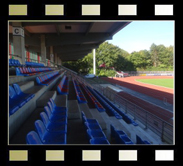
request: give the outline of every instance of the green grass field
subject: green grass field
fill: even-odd
[[[174,79],[137,79],[135,80],[143,83],[144,83],[156,85],[165,87],[170,88],[174,89],[173,88],[173,83],[174,85],[173,80]]]

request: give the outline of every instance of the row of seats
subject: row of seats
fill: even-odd
[[[79,103],[87,103],[87,101],[79,86],[76,80],[73,79],[73,82],[76,94],[78,102]]]
[[[137,134],[136,136],[136,143],[139,144],[152,144],[150,142],[146,140],[142,140]]]
[[[41,63],[31,62],[26,61],[25,64],[27,67],[44,67],[44,64]]]
[[[62,79],[58,85],[57,88],[57,90],[59,94],[63,94],[68,95],[69,86],[69,82],[68,77],[67,78],[65,74]]]
[[[101,112],[105,111],[105,109],[98,101],[90,92],[83,83],[82,85],[81,83],[81,85],[91,100],[99,112]]]
[[[23,64],[22,64],[18,61],[20,60],[14,59],[9,59],[9,66],[12,67],[10,66],[17,67],[21,66],[34,67],[44,67],[44,64],[41,63],[31,62],[26,61],[24,66]]]
[[[26,139],[26,143],[29,144],[67,144],[67,118],[68,114],[67,111],[68,111],[66,107],[57,107],[52,98],[50,98],[47,104],[48,105],[44,107],[44,112],[41,112],[40,114],[41,120],[36,120],[34,124],[35,126],[35,130],[37,131],[31,131],[27,134]]]
[[[47,86],[51,84],[55,78],[59,76],[59,72],[58,71],[54,71],[54,72],[44,75],[36,77],[36,81],[38,84],[39,85],[46,85]]]
[[[13,66],[15,67],[22,66],[24,65],[20,64],[19,60],[15,59],[9,59],[9,65],[10,67]]]
[[[124,121],[129,124],[133,124],[134,126],[138,126],[138,124],[127,115],[124,113],[118,108],[110,101],[105,97],[98,92],[97,90],[93,89],[99,96],[103,98],[106,102],[107,103],[117,112],[122,116]]]
[[[104,99],[100,96],[91,88],[87,86],[87,87],[90,91],[99,101],[103,106],[105,108],[106,112],[109,116],[114,116],[118,119],[122,119],[122,116],[109,105]]]
[[[13,84],[11,87],[9,84],[9,116],[13,115],[16,111],[24,105],[36,95],[32,94],[29,94],[22,92],[18,84]]]
[[[114,139],[115,138],[116,145],[117,144],[134,144],[131,140],[123,130],[116,130],[113,125],[110,125],[111,131],[111,135]]]
[[[48,67],[44,68],[40,68],[26,67],[16,67],[16,75],[19,76],[29,76],[38,74],[42,72],[47,72],[52,71],[52,69]]]
[[[81,112],[82,118],[82,120],[85,126],[87,134],[88,139],[90,144],[110,144],[108,140],[107,139],[107,138],[102,130],[101,126],[100,125],[96,119],[90,119],[86,118],[86,117],[83,111]]]

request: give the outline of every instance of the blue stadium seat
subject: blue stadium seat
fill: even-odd
[[[69,85],[68,76],[67,78],[64,74],[64,76],[60,82],[57,87],[57,91],[59,94],[63,94],[68,95],[68,91]]]
[[[109,116],[114,116],[118,119],[122,119],[122,116],[115,110],[104,100],[104,96],[101,96],[96,93],[93,89],[87,86],[87,87],[90,91],[97,99],[97,101],[98,99],[101,104],[102,104],[106,111]]]
[[[115,137],[115,129],[113,125],[112,124],[110,125],[111,135],[113,137]]]
[[[151,144],[149,141],[145,140],[144,139],[144,143],[147,144]]]
[[[49,100],[47,104],[49,108],[53,115],[54,114],[55,114],[67,116],[67,111],[66,107],[53,107],[52,103],[51,103]]]
[[[111,136],[115,138],[116,145],[117,144],[133,144],[133,143],[127,135],[123,130],[116,130],[113,125],[110,125],[111,131]]]
[[[85,123],[86,122],[90,124],[95,124],[99,125],[99,122],[95,119],[90,119],[86,118],[86,116],[81,117],[83,118],[83,122]]]
[[[15,58],[14,63],[16,66],[21,66],[21,65],[19,61],[19,60],[16,59]]]
[[[49,74],[44,75],[36,77],[36,81],[38,84],[39,85],[46,85],[47,86],[51,84],[55,78],[59,76],[60,75],[58,71],[55,71]]]
[[[63,122],[61,123],[66,122],[67,124],[67,117],[65,116],[57,116],[56,114],[56,116],[52,114],[48,106],[46,106],[45,105],[44,110],[46,113],[51,123],[52,122],[60,122],[58,123]]]
[[[49,99],[49,100],[51,103],[52,108],[56,111],[58,110],[59,111],[67,111],[67,108],[65,107],[59,107],[57,106],[52,98]]]
[[[67,111],[65,110],[60,110],[56,109],[58,110],[53,109],[52,105],[50,101],[48,101],[47,105],[49,108],[49,109],[53,115],[64,116],[68,117],[67,116]]]
[[[67,133],[67,124],[65,123],[58,123],[50,122],[45,112],[41,112],[40,115],[43,122],[46,128],[49,132],[54,132]]]
[[[121,135],[120,138],[120,144],[134,144],[128,136],[126,134],[125,136]]]
[[[40,139],[40,138],[36,132],[34,131],[30,131],[26,136],[26,143],[29,144],[43,144]]]
[[[106,103],[112,107],[115,111],[114,113],[117,112],[117,114],[115,114],[115,117],[118,119],[122,117],[125,122],[129,124],[133,124],[134,126],[138,126],[138,124],[128,116],[125,114],[118,108],[110,101],[105,97],[98,92],[97,90],[93,89],[94,93],[95,92],[106,101]]]
[[[25,105],[27,101],[23,98],[17,95],[13,87],[9,85],[9,115],[11,115],[15,113],[18,109],[18,107],[20,108],[24,105]]]
[[[23,98],[27,101],[31,100],[35,95],[36,94],[27,94],[22,92],[18,84],[13,84],[13,88],[14,88],[16,93],[18,96]]]
[[[142,140],[137,134],[136,136],[136,144],[149,144],[151,143],[146,140]]]
[[[11,61],[12,66],[16,66],[15,61],[13,58]]]
[[[15,105],[12,104],[12,100],[13,99],[9,98],[9,116],[10,116],[16,112],[19,108],[19,106]]]
[[[102,129],[100,125],[98,124],[93,124],[86,122],[84,123],[86,128],[86,129],[95,130],[101,130],[102,132]]]
[[[90,144],[110,144],[108,140],[107,139],[103,139],[97,138],[99,139],[95,138],[97,139],[90,139]]]
[[[12,59],[9,59],[9,66],[13,66]]]
[[[76,96],[79,104],[80,103],[87,103],[87,101],[79,86],[76,80],[73,80],[74,88],[75,88]]]
[[[107,139],[103,131],[99,130],[92,130],[88,129],[87,132],[87,134],[90,140],[91,139],[102,138]]]
[[[43,143],[44,144],[66,144],[67,142],[66,138],[66,134],[64,133],[55,132],[51,132],[47,131],[42,121],[40,120],[36,120],[35,123],[35,127],[38,134],[41,139],[41,140]]]
[[[115,140],[117,144],[120,144],[121,142],[121,136],[126,137],[128,137],[124,131],[120,130],[115,130]]]

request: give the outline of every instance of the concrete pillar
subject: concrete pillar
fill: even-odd
[[[55,67],[57,65],[58,61],[57,62],[58,56],[57,58],[57,54],[56,52],[54,58],[55,56],[55,61],[54,59]]]
[[[53,62],[54,64],[54,59],[53,46],[50,46],[50,59],[51,63],[50,61],[51,66],[54,66]]]
[[[20,22],[14,22],[12,23],[13,27],[13,41],[14,51],[14,55],[18,55],[20,57],[15,57],[15,59],[17,59],[21,62],[19,63],[25,64],[25,44],[24,33],[24,29],[21,24]]]
[[[95,53],[95,49],[93,49],[93,74],[96,74],[96,66]]]
[[[57,57],[57,59],[58,65],[62,65],[62,61],[61,61],[60,57]]]
[[[58,65],[61,65],[61,61],[59,56],[58,59]]]
[[[41,58],[42,64],[43,62],[46,66],[46,52],[45,39],[45,35],[41,35]]]
[[[60,65],[62,65],[62,60],[60,58]]]

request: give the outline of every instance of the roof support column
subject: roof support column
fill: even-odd
[[[13,41],[14,51],[14,55],[18,55],[19,56],[14,59],[17,59],[21,62],[19,63],[25,64],[25,45],[24,32],[24,28],[23,28],[21,23],[17,22],[14,22],[12,23],[13,27]]]
[[[42,64],[43,62],[46,66],[46,50],[45,39],[45,35],[41,35],[41,56]]]
[[[54,59],[55,67],[58,63],[58,57],[56,52],[54,57],[55,61]]]
[[[93,49],[93,74],[96,74],[96,62],[95,53],[95,49]]]
[[[54,59],[53,46],[50,46],[50,56],[51,66],[54,66]]]
[[[58,61],[58,65],[62,65],[62,62],[59,56],[57,60]]]

